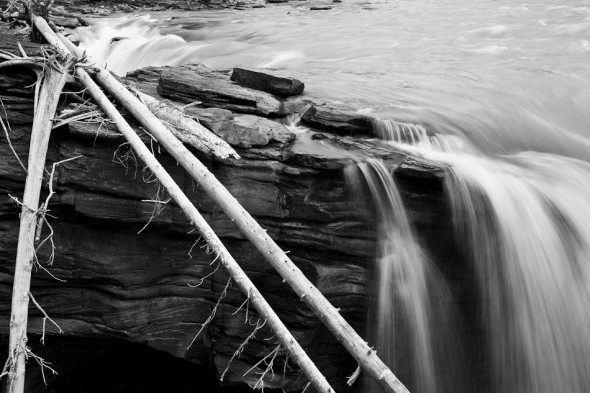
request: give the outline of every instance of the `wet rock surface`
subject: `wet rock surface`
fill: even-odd
[[[311,105],[303,114],[301,120],[305,124],[329,131],[347,135],[362,135],[373,136],[372,119],[365,115],[357,113],[352,109],[340,105],[332,104]]]

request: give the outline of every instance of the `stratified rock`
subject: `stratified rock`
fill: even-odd
[[[383,141],[366,139],[362,140],[349,137],[344,137],[333,135],[316,133],[311,135],[307,134],[300,135],[297,140],[286,149],[283,155],[284,160],[289,163],[313,168],[330,170],[343,168],[349,165],[352,165],[367,157],[379,158],[383,160],[392,160],[397,163],[403,162],[405,155],[393,149]]]
[[[256,114],[266,116],[280,116],[286,114],[280,101],[271,94],[240,86],[231,82],[228,76],[214,72],[202,65],[191,64],[175,67],[166,67],[161,71],[158,89],[159,94],[165,97],[184,102],[200,101],[203,107],[216,107],[236,112]]]
[[[353,134],[361,134],[373,136],[372,119],[365,115],[357,113],[348,108],[331,104],[324,105],[314,105],[307,109],[301,119],[303,122],[315,127],[348,135]]]
[[[279,76],[253,69],[238,67],[234,67],[231,77],[231,80],[243,86],[267,92],[273,94],[287,96],[298,95],[302,93],[305,85],[299,80],[292,78]]]

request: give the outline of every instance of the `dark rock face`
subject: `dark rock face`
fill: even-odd
[[[56,194],[50,206],[55,245],[55,263],[48,269],[63,282],[55,280],[41,269],[33,274],[32,293],[48,314],[61,326],[66,337],[93,339],[121,339],[146,345],[194,363],[211,367],[227,383],[255,383],[258,377],[254,372],[242,375],[277,345],[267,327],[260,330],[228,368],[228,362],[251,333],[258,318],[238,288],[228,283],[228,276],[198,239],[177,206],[169,202],[160,213],[154,210],[154,199],[166,197],[115,131],[81,123],[73,123],[53,134],[47,164],[78,156],[82,157],[59,165],[54,182]],[[372,207],[348,189],[341,170],[361,157],[381,157],[395,171],[411,217],[425,242],[436,244],[436,255],[443,258],[451,252],[449,242],[442,244],[435,240],[448,231],[442,193],[442,169],[412,159],[380,142],[320,133],[294,134],[280,124],[260,115],[275,116],[281,113],[283,103],[272,95],[236,85],[227,78],[200,66],[192,65],[134,73],[141,89],[155,95],[154,82],[163,96],[182,102],[202,101],[202,107],[186,108],[188,113],[238,148],[241,160],[206,161],[211,171],[261,224],[328,299],[359,332],[363,332],[370,289],[369,279],[375,247]],[[162,164],[177,181],[337,391],[349,391],[344,376],[353,372],[357,365],[301,300],[289,289],[227,217],[158,145],[145,137]],[[20,207],[7,196],[21,197],[26,176],[6,142],[0,145],[0,340],[6,340]],[[29,75],[13,73],[0,77],[0,97],[9,105],[10,137],[16,153],[26,163],[29,140],[32,102],[31,89],[22,89]],[[305,120],[326,129],[337,129],[341,123],[347,132],[365,130],[366,119],[360,115],[314,109]],[[280,351],[277,369],[286,371],[264,381],[268,388],[300,389],[306,382],[299,369],[290,363],[284,366],[286,352]],[[43,315],[31,306],[29,328],[30,334],[42,334]],[[43,262],[52,251],[47,244],[38,253]],[[55,340],[56,329],[48,324],[48,341]],[[195,335],[215,310],[214,317],[195,340]]]
[[[231,77],[231,80],[243,86],[267,92],[273,94],[287,96],[298,95],[302,93],[305,86],[302,82],[296,79],[287,77],[283,77],[270,74],[265,70],[264,72],[252,69],[238,67],[234,67]]]

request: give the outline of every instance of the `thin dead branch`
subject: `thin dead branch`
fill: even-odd
[[[45,369],[47,369],[52,372],[52,374],[56,375],[58,374],[56,370],[49,366],[50,363],[44,360],[44,359],[37,355],[33,353],[29,347],[25,347],[24,350],[26,359],[31,358],[33,358],[37,363],[40,367],[44,383],[47,384],[47,382],[45,374]]]
[[[11,141],[10,134],[12,131],[9,123],[7,119],[6,124],[2,118],[1,116],[0,119],[0,123],[2,127],[8,143],[9,147],[23,170],[24,170],[25,173],[28,173],[27,169],[21,160],[13,146]],[[0,105],[2,106],[5,116],[5,118],[9,118],[5,108],[4,104],[0,98]]]
[[[220,382],[223,382],[225,376],[228,370],[234,359],[239,358],[240,356],[251,339],[253,339],[258,331],[266,324],[266,319],[260,324],[260,317],[255,325],[253,331],[246,338],[232,355],[226,366],[226,367],[220,377]]]
[[[20,42],[17,42],[18,47],[22,57],[24,58],[28,58],[29,57],[26,53]]]
[[[287,367],[289,359],[289,352],[287,352],[285,356],[285,359],[283,367],[282,384],[281,389],[283,393],[287,393],[285,391],[285,383],[287,371]]]
[[[167,199],[164,199],[167,195],[166,191],[157,180],[152,174],[149,179],[144,178],[144,182],[149,183],[156,182],[157,185],[155,193],[150,200],[144,200],[141,202],[146,202],[152,204],[153,207],[148,221],[138,232],[138,234],[142,233],[149,225],[152,221],[155,218],[165,209],[166,205],[170,202],[172,198],[168,197]],[[146,172],[145,166],[142,175]]]
[[[38,59],[32,58],[13,58],[3,61],[0,65],[0,69],[11,67],[26,67],[31,69],[38,74],[43,68],[42,64],[40,64]]]
[[[45,311],[35,299],[30,290],[28,294],[31,300],[42,314],[44,315],[43,321],[42,336],[40,340],[41,343],[44,344],[46,328],[46,321],[49,320],[52,324],[58,328],[60,334],[63,334],[63,331],[59,325],[51,318],[49,316]]]
[[[254,385],[249,385],[252,389],[257,390],[257,389],[264,390],[264,379],[269,372],[272,374],[271,381],[274,379],[274,362],[282,346],[279,343],[272,351],[243,374],[244,377],[253,370],[263,363],[267,366],[265,368],[260,374],[259,378]]]
[[[191,347],[197,338],[202,332],[213,320],[216,314],[217,310],[223,299],[227,295],[227,291],[231,283],[232,280],[230,276],[222,292],[219,297],[217,302],[213,308],[208,318],[202,323],[201,327],[188,346],[187,351]]]
[[[200,277],[200,281],[196,284],[193,284],[187,283],[188,286],[192,288],[200,287],[204,282],[207,279],[215,274],[219,268],[220,264],[218,263],[213,271],[201,278]],[[216,261],[214,260],[210,265],[214,265],[212,264]]]
[[[357,365],[357,367],[353,374],[347,377],[347,384],[348,386],[352,386],[356,380],[357,380],[361,373],[361,369],[360,365]]]

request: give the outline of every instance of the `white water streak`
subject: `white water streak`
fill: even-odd
[[[484,325],[488,331],[489,347],[494,360],[494,392],[537,393],[565,392],[572,393],[586,393],[590,391],[590,227],[590,164],[581,160],[550,154],[527,152],[508,156],[490,157],[473,150],[448,149],[449,144],[430,142],[449,138],[444,135],[422,136],[429,141],[408,145],[390,137],[398,147],[447,165],[447,194],[451,202],[458,241],[466,248],[477,272],[484,311]]]
[[[347,176],[350,183],[357,183],[356,188],[361,188],[365,183],[368,188],[377,212],[379,247],[375,274],[378,285],[374,301],[376,319],[373,333],[377,350],[381,358],[395,370],[399,367],[407,366],[408,359],[401,359],[396,344],[408,331],[412,341],[413,370],[418,370],[414,382],[420,392],[429,393],[437,392],[438,381],[437,370],[435,365],[436,349],[447,339],[442,332],[449,333],[446,328],[452,316],[447,308],[449,297],[448,291],[436,268],[424,253],[415,239],[400,196],[392,177],[381,161],[374,159],[370,159],[348,170]],[[406,326],[403,332],[396,332],[396,326]],[[450,352],[445,356],[452,357]]]

